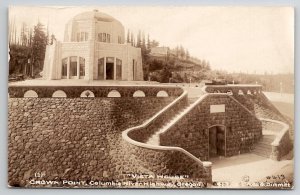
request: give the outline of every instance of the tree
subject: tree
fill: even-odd
[[[148,33],[147,38],[147,50],[151,50],[151,46],[150,37]]]
[[[187,61],[188,60],[190,59],[190,55],[188,50],[187,48],[185,54],[187,55],[185,56]]]
[[[139,30],[137,38],[136,47],[139,47],[140,48],[142,44],[141,37],[141,31]]]
[[[47,43],[47,37],[44,31],[43,23],[42,25],[39,21],[38,23],[35,27],[34,25],[34,31],[32,47],[31,67],[31,76],[34,77],[34,75],[38,74],[43,68],[43,64],[44,60],[46,47]]]

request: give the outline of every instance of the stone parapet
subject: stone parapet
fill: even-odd
[[[293,147],[292,140],[290,139],[289,130],[289,125],[286,124],[280,121],[270,119],[266,119],[262,118],[261,119],[264,129],[270,130],[271,129],[276,137],[275,138],[273,142],[271,143],[272,149],[272,151],[270,157],[271,159],[279,161],[284,155],[288,154]]]
[[[92,91],[95,97],[107,97],[110,91],[116,91],[120,93],[121,97],[132,97],[134,93],[139,90],[145,93],[145,97],[156,97],[159,91],[164,91],[170,96],[178,96],[183,93],[183,89],[177,87],[167,86],[138,86],[133,86],[9,86],[8,91],[10,98],[23,98],[25,93],[30,90],[35,91],[39,98],[51,98],[54,92],[60,90],[66,93],[67,98],[76,98],[80,97],[81,93],[87,90]]]

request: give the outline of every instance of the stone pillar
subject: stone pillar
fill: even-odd
[[[104,80],[106,80],[106,56],[104,56],[104,72],[103,70],[104,74],[104,78],[103,76]]]
[[[71,78],[70,77],[70,59],[71,58],[67,57],[67,79]]]
[[[204,171],[204,175],[203,175],[207,182],[207,183],[211,184],[212,182],[212,163],[208,161],[204,161],[203,164]]]
[[[77,79],[80,79],[80,71],[79,73],[80,69],[80,65],[79,62],[80,64],[79,57],[78,55],[77,58]]]
[[[114,79],[112,80],[116,80],[116,57],[114,57]]]

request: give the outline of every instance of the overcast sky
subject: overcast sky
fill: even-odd
[[[197,7],[193,6],[189,7],[144,7],[116,6],[112,7],[104,6],[99,7],[96,6],[92,7],[10,7],[9,14],[10,19],[14,18],[19,29],[23,21],[29,25],[35,25],[38,20],[46,25],[49,24],[50,31],[62,42],[64,30],[66,22],[79,13],[96,9],[110,15],[120,21],[125,26],[125,32],[129,29],[137,34],[139,29],[149,34],[151,39],[154,39],[160,42],[160,46],[168,46],[172,48],[181,45],[189,50],[190,54],[201,59],[205,59],[209,61],[213,69],[220,69],[232,72],[264,73],[266,71],[270,73],[281,73],[294,72],[294,13],[292,8],[286,7]]]

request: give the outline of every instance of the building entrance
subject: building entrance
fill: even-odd
[[[113,80],[114,78],[114,63],[106,63],[106,80]]]
[[[209,157],[212,158],[212,157],[225,156],[225,126],[214,126],[210,128],[209,129]]]

